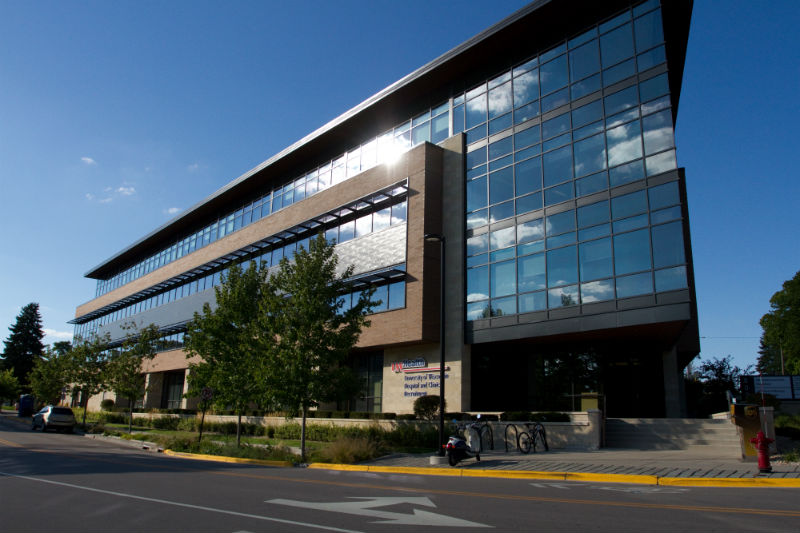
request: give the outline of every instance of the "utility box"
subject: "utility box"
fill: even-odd
[[[25,394],[20,396],[19,401],[18,413],[18,417],[29,417],[33,415],[34,407],[34,396],[29,394]]]

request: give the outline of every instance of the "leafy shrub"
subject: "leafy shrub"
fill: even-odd
[[[381,454],[381,450],[380,445],[371,439],[360,437],[342,437],[333,442],[325,448],[317,455],[314,458],[323,462],[329,462],[343,464],[352,464],[374,458]]]
[[[416,415],[414,414],[400,414],[396,416],[397,421],[398,420],[402,420],[406,421],[411,420],[416,420]]]
[[[177,429],[181,431],[198,431],[199,427],[199,421],[195,418],[180,418],[178,424]]]
[[[501,421],[527,421],[532,419],[532,413],[528,411],[510,411],[501,413],[500,418]]]
[[[114,407],[114,400],[110,399],[104,399],[103,401],[102,399],[100,406],[102,411],[111,411]]]
[[[347,411],[333,411],[331,415],[331,418],[349,418],[350,413]]]
[[[354,419],[369,419],[372,413],[366,412],[362,412],[354,411],[349,413],[349,418]]]
[[[167,430],[177,430],[181,421],[181,418],[174,416],[170,416],[166,417],[158,417],[152,419],[152,427],[156,429]]]
[[[326,411],[318,410],[313,412],[316,414],[314,414],[315,418],[331,418],[332,414],[332,412],[330,411]]]
[[[500,420],[505,421],[536,421],[544,423],[545,422],[569,422],[571,419],[569,414],[562,412],[539,412],[533,413],[529,411],[510,411],[500,414]]]
[[[432,421],[438,418],[440,398],[438,395],[428,395],[416,398],[413,405],[413,411],[417,418],[424,420]],[[445,405],[445,413],[446,411],[446,403]]]

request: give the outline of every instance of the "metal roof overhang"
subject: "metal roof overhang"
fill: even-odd
[[[234,180],[211,195],[87,272],[85,277],[104,279],[157,251],[167,242],[201,228],[211,217],[226,214],[235,203],[244,201],[269,185],[292,179],[311,169],[312,165],[335,157],[356,145],[352,131],[364,132],[364,138],[381,133],[408,118],[423,107],[436,105],[456,92],[466,89],[505,68],[510,68],[528,57],[532,48],[544,48],[571,36],[599,20],[638,2],[627,0],[537,0],[379,92]],[[673,103],[673,114],[677,112],[693,0],[672,0],[662,6]],[[519,43],[524,41],[530,44],[520,48]]]

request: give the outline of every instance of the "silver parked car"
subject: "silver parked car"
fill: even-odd
[[[40,426],[43,432],[53,428],[59,431],[65,430],[69,433],[72,433],[76,424],[76,420],[73,412],[70,408],[48,405],[33,415],[32,426],[31,430],[35,430]]]

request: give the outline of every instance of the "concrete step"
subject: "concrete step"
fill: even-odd
[[[739,458],[741,454],[739,439],[736,428],[729,420],[697,419],[607,419],[605,430],[606,447],[615,448],[645,450],[685,450],[689,449],[697,451],[713,452],[722,456]]]

